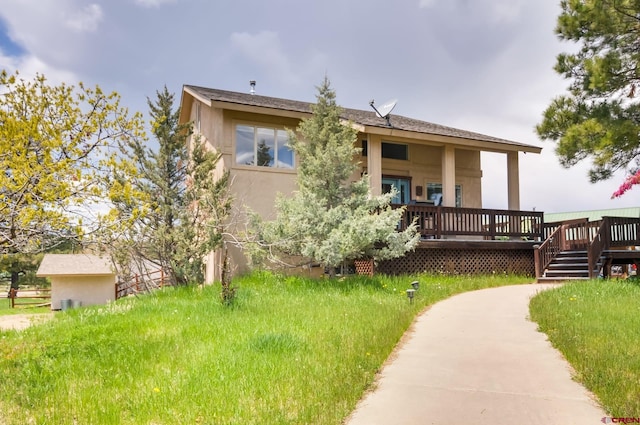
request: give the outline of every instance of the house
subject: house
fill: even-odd
[[[115,300],[116,290],[116,275],[108,259],[90,254],[45,254],[36,274],[39,277],[48,277],[51,281],[51,310],[65,309],[74,306],[84,306],[105,304]]]
[[[507,182],[508,200],[507,210],[516,211],[520,210],[519,153],[541,153],[539,147],[396,115],[382,118],[375,111],[343,108],[344,124],[354,126],[358,131],[358,145],[362,148],[361,167],[354,179],[365,173],[369,176],[372,194],[377,195],[395,186],[399,191],[394,203],[412,205],[412,212],[420,215],[424,237],[451,237],[457,234],[482,237],[491,224],[493,238],[499,225],[512,235],[516,217],[503,215],[502,219],[487,215],[471,223],[458,223],[456,232],[441,227],[448,222],[427,208],[436,208],[432,200],[435,194],[442,194],[442,208],[459,209],[482,209],[482,175],[481,152],[503,153],[505,157],[505,178]],[[287,129],[295,130],[301,119],[311,116],[311,103],[257,95],[252,92],[242,93],[189,85],[185,85],[182,90],[180,123],[192,122],[194,126],[194,137],[201,137],[210,149],[223,153],[218,172],[229,170],[232,183],[231,190],[236,203],[243,204],[267,219],[274,217],[274,200],[277,193],[289,194],[296,189],[296,169],[298,160],[287,145]],[[219,279],[220,254],[212,253],[207,260],[206,281]],[[233,263],[241,270],[245,267],[241,252],[235,251],[231,253]],[[429,229],[428,222],[437,227]]]

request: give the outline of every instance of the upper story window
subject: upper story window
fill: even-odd
[[[381,142],[381,157],[384,158],[402,160],[408,160],[408,145],[404,144],[395,143],[387,142]],[[366,139],[361,141],[362,156],[368,156],[368,143]]]
[[[236,125],[236,137],[235,160],[236,164],[240,165],[244,165],[290,169],[294,169],[294,154],[288,144],[288,134],[285,130],[259,126],[245,125]]]
[[[385,158],[401,160],[408,160],[408,146],[404,144],[391,143],[387,142],[382,142],[382,158]]]

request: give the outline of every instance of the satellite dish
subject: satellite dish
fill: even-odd
[[[378,108],[374,105],[375,101],[373,100],[370,101],[370,105],[375,111],[378,117],[386,119],[388,127],[392,127],[389,116],[392,111],[395,107],[398,101],[397,99],[393,99],[393,100],[386,102]]]

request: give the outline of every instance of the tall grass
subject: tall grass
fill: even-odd
[[[318,281],[261,273],[233,281],[239,289],[234,307],[223,307],[219,300],[219,286],[202,288],[169,288],[145,297],[124,299],[107,306],[77,309],[57,314],[53,321],[24,331],[0,333],[0,423],[89,424],[339,424],[352,410],[416,314],[426,306],[459,292],[501,285],[530,282],[530,278],[501,276],[477,277],[447,277],[431,276],[356,278]],[[422,285],[412,305],[408,302],[405,291],[416,277]]]
[[[548,335],[550,340],[564,355],[576,370],[576,380],[582,383],[597,396],[607,411],[614,417],[638,417],[640,413],[640,345],[638,341],[640,334],[640,287],[637,283],[605,280],[568,284],[555,290],[542,292],[533,299],[530,305],[531,318],[539,324],[540,330]]]

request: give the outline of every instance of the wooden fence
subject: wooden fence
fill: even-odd
[[[163,269],[162,269],[144,274],[135,274],[129,281],[116,284],[116,291],[115,295],[117,300],[118,299],[128,295],[148,292],[152,290],[162,288],[165,286],[172,286],[173,284],[166,274]]]
[[[22,307],[40,307],[51,305],[51,289],[42,289],[19,291],[13,288],[9,290],[8,298],[10,298],[10,302],[11,308]],[[50,300],[48,301],[38,301],[36,300]]]

